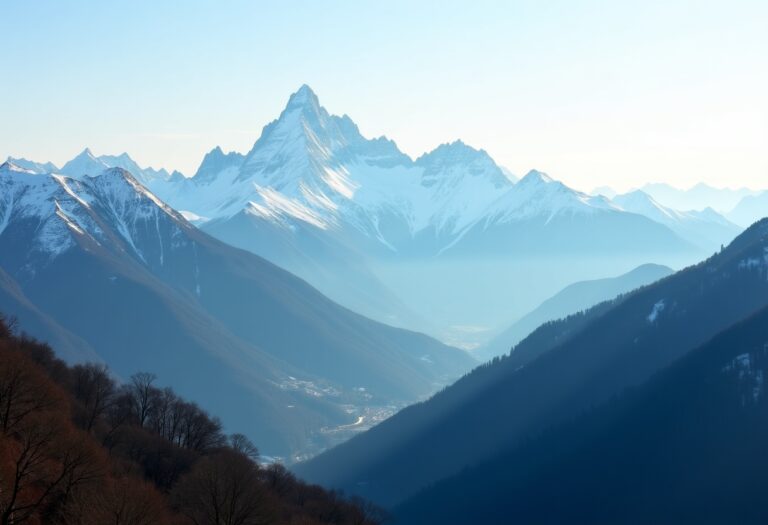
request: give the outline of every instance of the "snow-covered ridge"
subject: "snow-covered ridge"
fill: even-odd
[[[515,220],[534,218],[543,218],[547,223],[557,216],[567,214],[592,214],[600,211],[619,210],[611,202],[600,196],[591,196],[572,189],[561,182],[553,179],[546,174],[536,170],[532,170],[516,184],[497,201],[493,203],[487,215],[495,222],[509,222]]]
[[[59,168],[51,162],[41,163],[21,158],[17,159],[10,156],[6,161],[13,165],[39,174],[59,173],[77,179],[96,176],[109,168],[122,168],[130,173],[144,185],[159,181],[166,181],[184,176],[175,170],[172,174],[162,168],[158,170],[151,167],[141,168],[126,152],[119,155],[104,155],[96,156],[89,148],[85,148],[82,152]]]
[[[171,230],[186,226],[186,220],[145,188],[128,172],[120,168],[110,168],[95,176],[82,179],[77,179],[59,174],[39,174],[7,162],[0,166],[0,236],[11,226],[24,227],[33,236],[34,256],[43,255],[43,259],[52,260],[76,245],[79,237],[100,246],[109,241],[104,227],[116,231],[141,260],[145,256],[138,249],[134,238],[151,225],[159,231],[161,222],[171,225]]]
[[[459,141],[443,144],[414,160],[400,151],[395,143],[385,137],[365,138],[350,117],[331,115],[306,84],[290,97],[279,117],[267,124],[249,152],[242,154],[214,148],[204,158],[195,176],[189,179],[163,170],[142,169],[126,154],[96,157],[88,148],[65,165],[60,172],[76,178],[97,175],[109,167],[122,167],[162,200],[201,223],[210,220],[221,222],[242,214],[292,230],[310,227],[369,239],[391,252],[406,243],[417,238],[437,238],[436,254],[457,243],[468,231],[533,219],[548,225],[554,218],[628,213],[642,216],[662,224],[684,238],[695,237],[695,243],[709,245],[739,228],[712,210],[682,213],[665,207],[641,191],[609,199],[602,196],[590,196],[534,170],[518,181],[507,171],[497,165],[488,153]],[[714,223],[721,229],[710,236],[706,230]]]
[[[589,196],[575,191],[539,172],[532,172],[516,185],[485,151],[473,148],[460,141],[444,144],[414,160],[401,152],[394,142],[384,137],[368,140],[348,116],[335,116],[328,113],[308,86],[302,86],[289,100],[279,118],[265,126],[260,137],[246,155],[225,154],[217,147],[206,156],[196,176],[172,188],[157,189],[158,193],[178,209],[212,219],[226,219],[243,212],[286,227],[294,223],[322,229],[352,229],[392,249],[393,245],[380,230],[382,224],[399,224],[396,229],[407,232],[413,238],[425,231],[431,231],[450,242],[475,224],[490,219],[501,222],[538,216],[548,218],[565,213],[587,213],[616,208],[604,199]]]

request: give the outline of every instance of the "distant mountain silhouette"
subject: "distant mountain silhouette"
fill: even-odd
[[[483,361],[508,353],[511,349],[537,328],[547,322],[563,318],[589,308],[601,302],[606,301],[672,274],[673,270],[664,266],[652,264],[646,264],[617,277],[585,281],[572,284],[545,301],[537,308],[517,321],[488,343],[473,351],[473,355]]]

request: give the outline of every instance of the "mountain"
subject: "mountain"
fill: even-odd
[[[763,308],[755,314],[730,327],[651,378],[647,383],[571,422],[550,429],[519,446],[513,446],[489,460],[421,492],[395,510],[395,523],[485,523],[628,523],[766,523],[768,512],[761,488],[768,482],[768,461],[763,449],[768,436],[768,402],[764,383],[768,368],[768,308]]]
[[[21,158],[14,158],[9,156],[6,161],[25,170],[32,171],[39,174],[53,173],[59,171],[58,167],[50,162],[41,163]]]
[[[480,367],[425,402],[411,406],[367,432],[297,467],[297,471],[312,481],[364,495],[384,505],[394,505],[435,482],[482,461],[554,425],[563,423],[592,407],[600,405],[627,388],[638,385],[729,326],[768,304],[768,219],[751,226],[723,250],[703,262],[633,292],[616,301],[602,303],[585,312],[541,326],[514,348],[510,355]]]
[[[537,328],[545,323],[570,316],[604,301],[609,300],[672,274],[673,270],[665,266],[650,264],[645,264],[625,274],[615,277],[579,282],[568,286],[544,302],[535,309],[517,321],[489,342],[473,352],[474,356],[483,361],[509,352],[512,347],[516,345]]]
[[[110,167],[108,164],[94,155],[88,147],[78,155],[63,165],[59,172],[70,177],[74,178],[93,177],[98,175]]]
[[[338,117],[328,113],[308,86],[302,86],[289,100],[279,118],[266,126],[251,150],[244,157],[231,153],[225,157],[219,148],[209,153],[192,181],[198,188],[168,199],[176,207],[223,223],[241,214],[249,214],[263,221],[292,228],[310,227],[339,239],[351,239],[373,254],[392,256],[433,256],[456,248],[469,230],[489,223],[512,222],[540,216],[550,220],[557,215],[592,215],[597,209],[622,214],[603,199],[589,197],[573,190],[539,172],[532,171],[516,185],[485,151],[472,148],[460,141],[444,144],[414,160],[401,153],[395,143],[385,138],[365,139],[348,116]],[[639,221],[650,229],[664,230],[649,222]]]
[[[636,190],[631,192],[613,197],[612,202],[626,211],[643,215],[655,221],[668,227],[683,238],[709,252],[715,251],[732,240],[742,229],[709,207],[701,211],[692,211],[682,212],[663,206],[646,193],[640,190]]]
[[[439,344],[428,337],[379,324],[334,304],[303,281],[252,254],[231,247],[203,233],[152,194],[124,169],[112,168],[97,176],[78,180],[60,175],[38,175],[6,163],[0,169],[0,266],[35,308],[84,341],[123,378],[139,370],[151,370],[167,378],[179,391],[214,408],[228,424],[237,421],[271,454],[285,456],[312,453],[392,412],[394,408],[424,397],[468,369],[474,361],[465,352]],[[357,426],[348,430],[346,425],[357,421]]]
[[[93,177],[98,175],[108,168],[120,168],[128,172],[143,185],[150,187],[154,184],[160,184],[164,182],[168,182],[173,178],[175,182],[182,183],[184,176],[178,172],[170,174],[164,169],[156,170],[150,167],[142,169],[126,152],[119,155],[107,155],[95,156],[87,147],[83,152],[65,164],[60,170],[38,171],[38,173],[60,173],[76,179],[87,177]]]
[[[679,189],[664,183],[654,183],[645,185],[639,188],[658,202],[665,206],[678,210],[700,210],[710,207],[720,213],[728,213],[744,196],[756,194],[757,191],[746,188],[733,189],[727,188],[715,188],[703,183],[698,184],[686,190]]]
[[[239,167],[243,162],[245,156],[236,152],[224,153],[218,146],[205,156],[200,166],[194,176],[196,181],[202,183],[206,181],[211,181],[218,174],[226,169]]]
[[[122,168],[130,173],[140,182],[146,186],[150,186],[155,181],[166,181],[173,176],[164,169],[156,170],[152,167],[142,168],[126,153],[117,156],[103,155],[98,159],[111,168]],[[178,172],[174,172],[177,176],[183,176]]]
[[[745,226],[755,221],[768,216],[768,192],[765,191],[757,194],[744,196],[732,210],[727,215],[728,219],[739,225]]]
[[[321,104],[316,94],[306,85],[291,95],[279,117],[267,125],[248,153],[225,153],[218,147],[207,154],[193,178],[148,186],[162,199],[187,215],[211,235],[261,256],[305,279],[337,302],[378,320],[420,330],[468,348],[570,283],[625,272],[650,259],[676,267],[699,259],[706,253],[665,226],[645,217],[623,211],[604,198],[590,197],[534,170],[517,182],[484,151],[455,140],[411,160],[387,137],[365,138],[350,117],[330,114]]]
[[[602,196],[590,196],[575,190],[537,170],[531,170],[526,176],[483,210],[484,214],[461,231],[460,237],[442,250],[444,254],[453,256],[457,252],[500,254],[521,252],[549,254],[555,252],[563,255],[583,252],[587,246],[591,252],[609,253],[616,251],[629,254],[652,249],[662,251],[680,250],[684,245],[676,235],[656,222],[633,213],[627,213]],[[626,235],[627,230],[634,232],[631,237]],[[585,235],[586,231],[592,231],[590,236]]]

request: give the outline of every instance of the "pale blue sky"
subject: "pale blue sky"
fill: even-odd
[[[226,150],[248,151],[264,125],[278,115],[291,92],[308,82],[331,113],[348,113],[367,136],[387,135],[412,157],[457,137],[488,152],[501,164],[520,174],[535,167],[586,191],[604,183],[624,188],[650,181],[667,181],[683,187],[702,180],[716,185],[768,187],[768,4],[765,0],[689,1],[380,1],[120,1],[0,0],[2,27],[0,99],[0,153],[62,163],[89,145],[96,154],[128,152],[140,163],[193,173],[205,152],[219,144]]]

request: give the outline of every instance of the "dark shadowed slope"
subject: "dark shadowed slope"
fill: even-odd
[[[703,343],[728,326],[768,304],[768,220],[754,224],[723,251],[701,263],[614,301],[539,328],[512,351],[510,356],[480,367],[428,401],[405,409],[376,428],[298,467],[297,471],[328,486],[340,487],[369,496],[384,504],[391,505],[442,478],[449,476],[557,423],[573,417],[592,406],[600,404],[627,387],[645,382],[652,374]]]
[[[768,435],[768,399],[765,394],[765,378],[768,373],[768,308],[733,326],[649,380],[645,385],[570,423],[546,431],[542,435],[420,493],[396,510],[398,524],[440,523],[445,524],[481,523],[488,524],[602,523],[644,524],[649,523],[765,523],[768,519],[764,488],[768,480],[768,455],[764,454]]]

